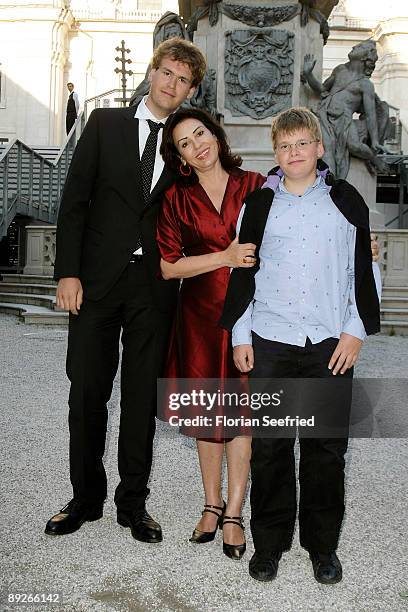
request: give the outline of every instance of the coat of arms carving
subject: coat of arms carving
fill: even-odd
[[[236,30],[232,32],[226,32],[225,59],[225,105],[231,112],[233,116],[249,116],[255,119],[262,119],[273,115],[290,106],[292,97],[294,53],[293,48],[294,34],[287,30],[271,29],[258,29]]]

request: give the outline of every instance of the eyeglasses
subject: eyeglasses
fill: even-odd
[[[312,143],[317,143],[321,141],[319,140],[300,140],[294,143],[287,143],[281,144],[277,146],[277,150],[282,153],[287,153],[292,150],[292,146],[293,147],[300,151],[307,149]]]
[[[186,88],[187,88],[191,87],[191,81],[185,77],[183,76],[178,76],[176,75],[171,71],[167,69],[163,68],[159,68],[157,69],[165,82],[170,82],[175,76],[177,85],[180,85]]]

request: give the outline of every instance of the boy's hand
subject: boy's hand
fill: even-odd
[[[239,345],[233,348],[233,357],[235,365],[240,372],[244,373],[248,372],[253,369],[254,363],[254,354],[252,345],[248,344],[242,344],[244,345]]]
[[[356,363],[363,342],[356,337],[346,333],[341,333],[339,341],[330,360],[328,367],[335,376],[339,371],[343,374]]]

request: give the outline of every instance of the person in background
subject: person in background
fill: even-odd
[[[69,94],[67,102],[66,115],[66,134],[68,135],[72,128],[78,116],[79,110],[79,99],[77,94],[74,90],[74,85],[71,81],[67,83],[67,88],[70,93]]]

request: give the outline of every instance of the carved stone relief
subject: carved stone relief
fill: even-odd
[[[249,29],[226,32],[225,59],[225,105],[231,112],[233,116],[249,116],[255,119],[262,119],[273,115],[291,105],[291,96],[293,83],[294,43],[294,33],[285,30],[271,29],[254,30]]]
[[[44,256],[43,254],[44,261],[44,265],[49,266],[54,266],[55,262],[56,248],[56,230],[52,230],[44,233]]]
[[[325,44],[329,34],[326,16],[317,9],[316,0],[305,0],[301,3],[279,6],[249,6],[224,3],[219,0],[208,0],[203,2],[190,17],[187,26],[187,30],[192,41],[199,20],[208,15],[210,26],[214,27],[218,21],[219,15],[223,13],[233,20],[237,20],[247,25],[263,28],[279,24],[294,19],[299,13],[301,16],[301,23],[302,27],[306,26],[309,18],[316,20],[320,25],[320,29]],[[327,0],[328,3],[335,3],[337,0]]]

